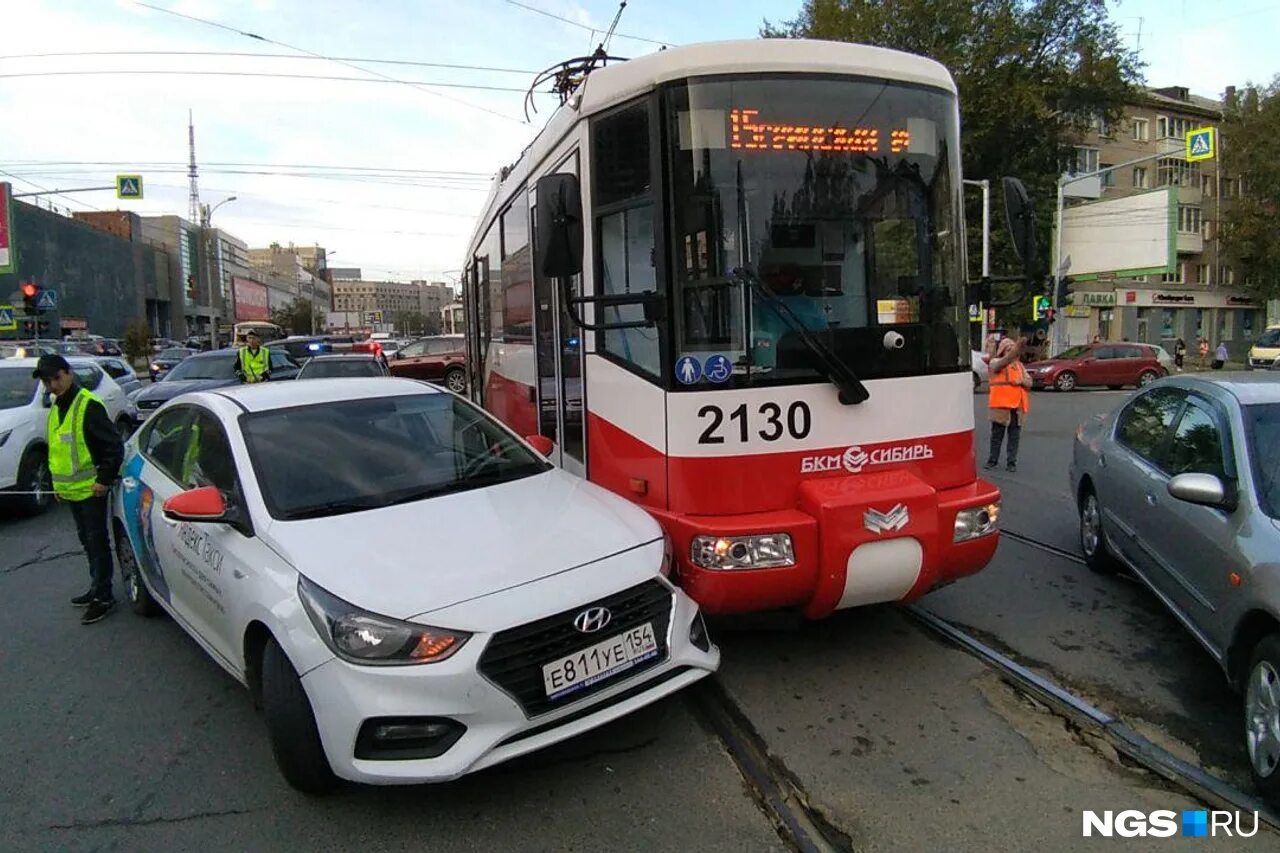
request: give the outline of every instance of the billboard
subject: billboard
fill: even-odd
[[[270,318],[270,311],[269,300],[266,286],[256,281],[232,275],[232,284],[235,295],[235,322],[260,320],[267,322]]]
[[[11,186],[7,183],[0,183],[0,274],[13,273],[16,269],[16,252],[13,238],[12,223]]]
[[[1168,187],[1111,200],[1080,204],[1063,211],[1061,258],[1070,262],[1063,274],[1077,281],[1096,279],[1103,275],[1130,276],[1159,274],[1174,271],[1176,264],[1177,195],[1175,187]]]

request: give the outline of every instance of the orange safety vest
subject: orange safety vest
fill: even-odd
[[[989,384],[989,408],[1018,409],[1025,413],[1029,410],[1029,392],[1023,384],[1026,374],[1022,362],[1014,361],[1003,369],[990,375]]]

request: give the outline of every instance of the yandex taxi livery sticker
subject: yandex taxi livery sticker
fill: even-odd
[[[137,488],[123,490],[123,506],[128,535],[134,546],[140,567],[152,589],[167,602],[170,601],[170,591],[157,557],[154,536],[152,514],[159,511],[155,504],[155,493],[140,481],[144,460],[140,454],[134,453],[126,463],[123,473],[125,477],[137,480]]]

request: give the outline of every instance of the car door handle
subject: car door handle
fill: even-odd
[[[1107,466],[1107,462],[1105,454],[1100,453],[1098,457],[1098,464],[1100,468],[1104,468]]]
[[[1145,495],[1147,504],[1154,507],[1158,505],[1158,500],[1154,494],[1149,493]]]
[[[234,578],[238,580],[246,577],[245,573],[238,569],[233,569],[232,572]]]
[[[129,476],[121,478],[121,484],[125,491],[132,491],[138,487],[138,481],[136,478]]]

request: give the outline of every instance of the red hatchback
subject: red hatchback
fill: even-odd
[[[467,390],[465,339],[461,336],[449,337],[448,336],[423,338],[412,342],[399,349],[392,357],[389,363],[390,373],[395,376],[423,380],[443,384],[454,393],[463,393]]]
[[[1125,386],[1143,386],[1167,373],[1157,355],[1156,347],[1145,344],[1101,342],[1069,348],[1054,358],[1033,362],[1026,366],[1035,388],[1054,388],[1060,391],[1070,391],[1082,386],[1106,386],[1115,390]]]

